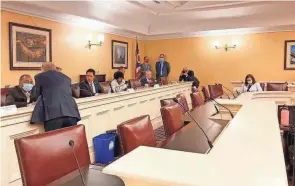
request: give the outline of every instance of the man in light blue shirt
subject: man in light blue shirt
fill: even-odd
[[[167,78],[170,72],[170,64],[166,61],[164,59],[164,54],[160,54],[159,60],[156,64],[156,76],[157,80],[160,80],[162,78]]]

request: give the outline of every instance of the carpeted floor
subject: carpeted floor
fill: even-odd
[[[164,128],[164,126],[160,126],[160,127],[154,130],[155,135],[157,143],[164,141],[166,138]]]

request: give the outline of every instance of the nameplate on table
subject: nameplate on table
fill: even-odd
[[[132,88],[128,88],[130,89],[127,89],[127,93],[128,92],[132,93],[136,91]]]
[[[4,116],[5,115],[17,113],[17,109],[15,105],[12,105],[8,106],[0,107],[0,116]]]
[[[154,87],[155,88],[160,88],[160,85],[159,84],[155,84]]]

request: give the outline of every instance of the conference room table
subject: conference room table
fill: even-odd
[[[221,120],[219,122],[213,121],[209,119],[210,115],[215,114],[216,111],[214,105],[210,102],[208,102],[203,105],[189,111],[191,115],[196,121],[200,126],[197,125],[187,113],[183,119],[189,123],[183,127],[178,131],[161,143],[161,147],[167,149],[189,152],[199,153],[203,154],[207,153],[210,149],[207,139],[205,135],[201,130],[200,127],[203,127],[202,128],[212,143],[215,141],[226,126],[229,121]]]
[[[226,126],[215,140],[212,148],[209,153],[203,153],[189,152],[191,149],[176,150],[175,146],[181,146],[181,143],[175,143],[174,147],[167,149],[141,146],[109,165],[103,169],[104,173],[118,176],[123,180],[126,186],[205,186],[288,186],[284,157],[277,114],[277,108],[276,99],[283,100],[293,99],[294,94],[286,95],[289,93],[276,92],[278,93],[245,94],[232,101],[238,101],[242,104],[235,116]],[[184,140],[188,143],[185,133],[189,134],[191,130],[188,130],[174,139],[172,142]],[[200,122],[207,119],[195,118]],[[201,151],[206,152],[206,147],[201,149]],[[190,123],[187,129],[194,126]],[[272,100],[270,94],[275,95]],[[205,117],[209,116],[212,113],[208,113]],[[203,137],[203,145],[205,141]],[[195,139],[187,139],[191,141]],[[240,102],[241,98],[244,101]]]
[[[91,166],[81,167],[81,172],[82,172],[85,183],[86,186],[125,186],[124,182],[119,178],[120,177],[105,174],[101,172],[101,168],[100,167],[89,165]],[[78,169],[76,169],[76,170],[62,177],[47,185],[48,186],[83,186],[82,178],[81,177]]]

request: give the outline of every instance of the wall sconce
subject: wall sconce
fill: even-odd
[[[98,34],[97,39],[98,43],[91,43],[92,39],[92,34],[89,34],[87,38],[88,42],[88,43],[85,47],[89,49],[90,51],[92,45],[93,46],[102,46],[102,45],[104,41],[104,35],[102,34]]]
[[[233,41],[232,45],[225,44],[224,46],[220,46],[220,44],[217,40],[215,43],[214,41],[214,47],[217,49],[225,49],[223,50],[227,51],[232,48],[233,48],[233,49],[237,47],[237,43],[239,43],[237,41]]]

